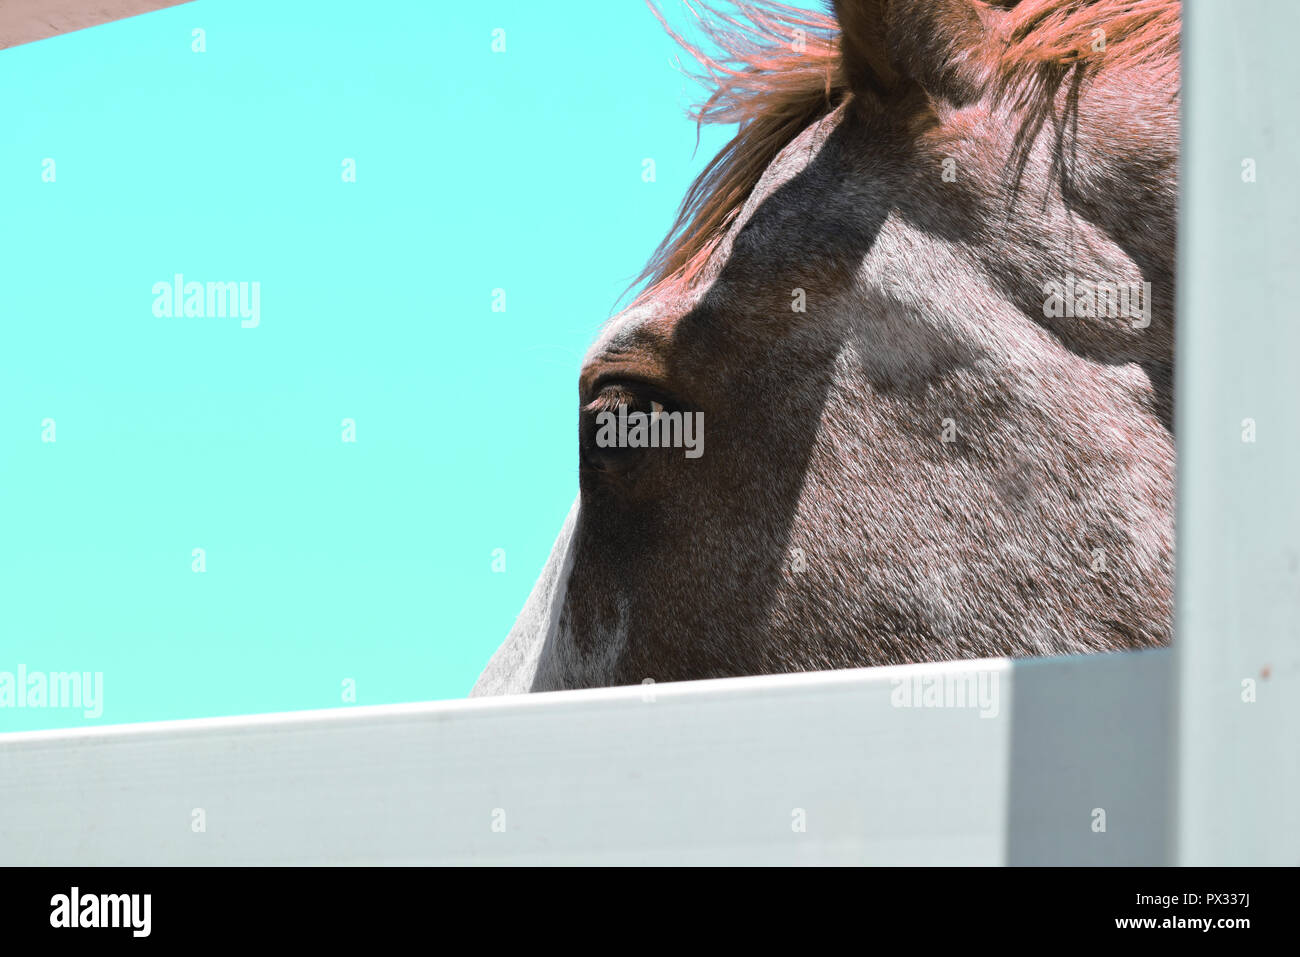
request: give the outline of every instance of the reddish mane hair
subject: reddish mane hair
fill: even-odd
[[[725,10],[710,0],[683,0],[717,51],[712,53],[682,37],[668,22],[653,0],[646,0],[657,19],[702,70],[692,75],[709,93],[690,113],[698,124],[739,124],[738,132],[689,187],[671,229],[633,285],[648,282],[638,301],[665,287],[689,283],[700,270],[766,169],[799,133],[828,114],[850,95],[835,18],[768,0],[730,0]],[[1020,161],[1046,121],[1061,122],[1054,114],[1058,92],[1069,80],[1072,98],[1085,78],[1111,64],[1144,66],[1160,76],[1177,73],[1181,0],[971,0],[979,8],[1002,11],[1003,17],[984,64],[986,85],[997,100],[1012,103],[1023,124],[1018,138]]]

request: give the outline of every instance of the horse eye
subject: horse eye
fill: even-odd
[[[652,400],[646,391],[628,383],[622,382],[608,383],[598,391],[594,399],[586,407],[597,412],[617,412],[620,406],[626,407],[628,411],[649,411]]]
[[[617,412],[620,406],[625,406],[629,412],[650,412],[674,411],[683,407],[678,399],[662,387],[639,379],[607,378],[597,381],[593,389],[593,393],[584,406],[584,410]]]
[[[642,459],[644,454],[650,447],[644,439],[638,440],[636,430],[638,423],[647,429],[656,427],[663,414],[681,408],[675,399],[663,390],[640,381],[610,380],[596,385],[593,396],[580,410],[580,460],[584,467],[603,472],[624,472]]]

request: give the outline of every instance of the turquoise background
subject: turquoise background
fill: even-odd
[[[0,670],[104,672],[104,715],[90,722],[77,710],[0,709],[0,732],[341,706],[343,679],[355,680],[358,705],[463,697],[520,610],[576,491],[576,373],[583,352],[666,230],[687,185],[733,130],[705,128],[699,148],[685,109],[699,94],[674,66],[678,50],[642,3],[340,4],[206,0],[0,52],[0,452]],[[261,326],[248,330],[232,319],[155,318],[152,286],[179,271],[192,280],[261,282]],[[357,443],[340,441],[344,417],[357,420]],[[343,158],[356,158],[357,183],[341,182]],[[506,53],[491,52],[492,29],[506,29]],[[193,548],[206,548],[206,573],[191,571]],[[194,27],[206,30],[206,53],[190,51]],[[57,421],[57,442],[40,441],[44,418]],[[56,160],[57,182],[41,182],[44,158]],[[492,572],[494,548],[506,549],[506,573]],[[645,157],[657,161],[657,182],[642,181]],[[506,312],[491,311],[496,287],[506,289]],[[685,9],[668,5],[674,24],[690,24]]]

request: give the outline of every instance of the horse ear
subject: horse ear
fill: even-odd
[[[932,95],[961,105],[976,99],[983,84],[978,57],[986,42],[986,30],[972,0],[834,0],[834,9],[842,34],[842,52],[847,78],[855,92],[889,96],[915,83]]]

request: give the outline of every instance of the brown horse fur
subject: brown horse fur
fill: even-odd
[[[1178,4],[1169,0],[837,0],[835,19],[758,1],[700,13],[721,55],[695,50],[713,91],[697,115],[702,122],[739,122],[739,132],[690,189],[673,230],[647,266],[645,290],[603,330],[580,374],[580,496],[531,599],[475,691],[497,693],[967,658],[1092,652],[1167,644],[1172,633],[1173,447],[1171,398],[1178,137]],[[677,449],[604,448],[593,440],[600,411],[653,407],[704,414],[705,455],[689,460]],[[1149,323],[1116,316],[1062,315],[1044,307],[1047,288],[1068,278],[1150,286]]]

